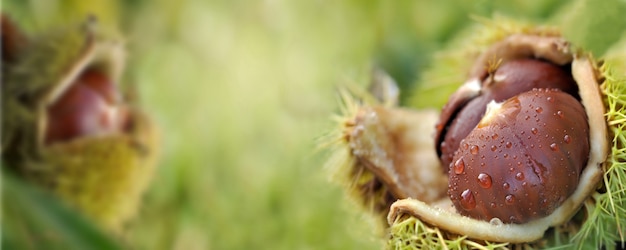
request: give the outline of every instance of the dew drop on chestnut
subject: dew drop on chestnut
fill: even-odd
[[[520,181],[524,180],[525,178],[524,174],[522,172],[518,172],[515,176],[515,180],[516,179]]]
[[[538,133],[538,129],[534,127],[532,128],[531,129],[532,134],[536,134],[535,135]]]
[[[471,210],[475,208],[476,206],[476,202],[473,194],[468,188],[461,193],[460,199],[461,197],[460,203],[463,209],[467,210]]]
[[[509,194],[505,196],[505,202],[507,205],[511,205],[515,203],[515,196],[511,194]]]
[[[553,151],[558,151],[559,149],[558,145],[556,143],[552,143],[550,146],[550,149]]]
[[[470,148],[470,153],[473,155],[477,155],[479,150],[478,146],[476,145],[472,145]]]
[[[565,135],[563,139],[565,143],[569,144],[570,142],[571,144],[571,137],[569,135]]]
[[[564,116],[563,112],[559,110],[559,111],[556,112],[557,116],[559,116],[559,118],[564,118]]]
[[[461,174],[463,173],[465,168],[465,164],[462,157],[456,161],[455,162],[453,167],[455,175],[456,174]]]
[[[482,188],[491,188],[492,184],[492,179],[490,175],[483,173],[482,173],[478,175],[478,181],[479,183]]]

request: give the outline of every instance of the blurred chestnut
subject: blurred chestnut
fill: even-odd
[[[127,113],[125,109],[121,104],[119,91],[114,83],[110,81],[107,75],[95,69],[88,69],[80,75],[52,105],[48,107],[47,124],[47,128],[45,136],[45,143],[51,143],[68,140],[84,136],[89,136],[109,134],[122,131],[127,118]]]

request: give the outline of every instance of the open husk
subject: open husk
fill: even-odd
[[[626,134],[622,129],[626,91],[624,75],[615,74],[612,65],[620,65],[621,56],[603,64],[566,43],[555,50],[538,42],[528,54],[560,64],[571,63],[573,75],[579,85],[582,102],[589,116],[591,148],[590,159],[581,176],[580,187],[554,212],[549,216],[523,224],[506,224],[496,221],[480,221],[457,215],[445,193],[447,184],[441,192],[440,179],[448,180],[438,163],[434,143],[434,125],[438,115],[432,108],[439,109],[450,94],[464,82],[471,84],[473,77],[480,75],[482,68],[475,66],[476,61],[490,61],[495,54],[504,55],[491,45],[507,39],[523,39],[528,36],[547,37],[559,37],[556,28],[534,26],[505,20],[488,21],[471,28],[469,32],[436,58],[434,65],[423,74],[423,82],[416,91],[413,104],[420,109],[414,110],[383,105],[360,95],[358,99],[344,93],[345,108],[340,121],[342,126],[336,156],[345,160],[332,163],[342,175],[343,180],[358,200],[370,205],[375,214],[386,218],[389,226],[388,247],[408,249],[455,248],[513,248],[525,246],[538,247],[561,246],[611,246],[616,241],[623,240],[622,227],[626,211],[622,209],[625,194],[623,190],[624,168],[623,141]]]
[[[79,137],[67,141],[48,143],[43,141],[47,126],[47,107],[63,94],[80,74],[87,69],[96,69],[116,83],[121,82],[126,55],[120,37],[105,34],[97,27],[94,18],[82,24],[40,33],[31,37],[12,52],[12,61],[3,61],[2,90],[2,158],[5,169],[14,172],[29,181],[50,191],[94,221],[100,226],[112,232],[120,232],[124,226],[136,213],[142,196],[152,177],[156,161],[158,139],[156,130],[148,117],[135,103],[131,96],[126,96],[125,104],[129,118],[129,125],[122,131],[116,133]]]

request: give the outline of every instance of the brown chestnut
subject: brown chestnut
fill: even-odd
[[[127,119],[126,109],[120,105],[120,96],[119,91],[114,83],[110,81],[106,75],[94,69],[88,69],[79,76],[59,98],[58,100],[48,107],[47,126],[45,137],[45,142],[50,143],[69,140],[77,137],[107,134],[118,132],[122,130]]]
[[[581,103],[572,96],[556,89],[535,89],[510,98],[501,104],[491,103],[486,114],[466,138],[461,141],[459,149],[455,154],[449,173],[450,184],[448,193],[457,210],[463,215],[488,221],[497,218],[506,223],[522,223],[551,214],[576,189],[580,175],[589,155],[589,128],[585,111]]]
[[[2,13],[0,16],[0,42],[1,52],[0,56],[3,63],[11,63],[15,61],[18,53],[24,46],[27,42],[26,36],[22,32],[13,22],[6,14]]]
[[[453,103],[444,107],[444,114],[446,113],[445,109],[458,109],[457,113],[448,117],[441,116],[440,124],[447,124],[447,126],[443,126],[438,129],[437,140],[439,144],[438,149],[443,166],[446,170],[450,166],[453,157],[459,146],[460,141],[467,136],[476,125],[484,114],[488,103],[492,101],[501,102],[518,94],[537,88],[557,88],[572,95],[577,96],[577,89],[576,84],[569,71],[557,65],[539,59],[523,58],[506,62],[499,67],[489,76],[483,81],[478,94],[475,98],[461,102]],[[459,92],[467,91],[464,89],[460,89]]]

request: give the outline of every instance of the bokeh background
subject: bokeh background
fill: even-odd
[[[138,249],[380,249],[385,242],[373,220],[347,200],[340,185],[332,184],[328,168],[324,164],[329,152],[317,149],[318,139],[336,127],[330,116],[338,112],[337,85],[367,86],[372,67],[380,67],[396,79],[402,90],[402,100],[406,102],[422,71],[434,62],[433,55],[476,17],[506,16],[542,23],[565,23],[564,30],[568,37],[599,55],[624,34],[623,1],[531,1],[441,0],[391,1],[267,0],[263,1],[141,0],[116,1],[104,0],[81,1],[23,0],[3,0],[1,7],[30,32],[81,21],[88,14],[96,14],[102,25],[118,28],[126,35],[129,57],[124,84],[134,85],[138,89],[142,104],[150,113],[160,128],[162,144],[159,166],[138,217],[130,223],[122,245]]]

